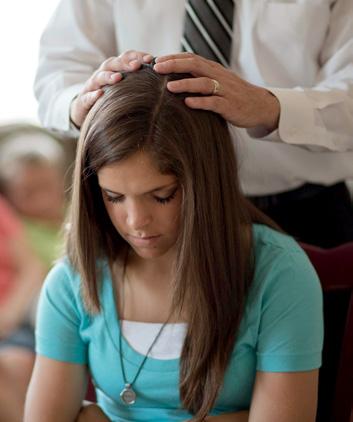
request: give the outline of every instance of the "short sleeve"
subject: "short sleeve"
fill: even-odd
[[[321,357],[323,342],[323,303],[321,286],[317,274],[303,251],[282,254],[270,273],[263,291],[261,306],[261,317],[259,327],[257,346],[257,370],[273,372],[286,372],[303,371],[315,369],[321,366]]]
[[[67,362],[83,364],[87,364],[87,346],[81,337],[80,332],[85,316],[82,311],[82,301],[80,304],[79,283],[79,277],[75,275],[68,264],[64,260],[53,267],[49,273],[44,283],[40,296],[37,313],[36,330],[36,353],[50,358]]]

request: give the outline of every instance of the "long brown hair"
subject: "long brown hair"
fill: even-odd
[[[187,309],[188,329],[181,356],[180,375],[180,394],[184,407],[195,415],[194,420],[203,420],[214,405],[235,342],[247,295],[252,279],[254,264],[250,231],[252,222],[271,223],[247,203],[239,188],[236,156],[226,122],[220,115],[202,110],[192,110],[184,104],[185,95],[171,94],[166,88],[167,81],[181,78],[186,75],[160,75],[146,67],[139,71],[126,74],[124,80],[108,88],[87,117],[79,141],[74,177],[68,253],[70,261],[81,274],[83,294],[87,308],[92,312],[100,310],[99,295],[100,272],[97,263],[102,257],[113,263],[126,245],[112,224],[105,209],[97,179],[97,171],[104,166],[125,159],[140,150],[149,153],[162,173],[175,175],[182,189],[181,231],[179,235],[174,285],[173,310]]]

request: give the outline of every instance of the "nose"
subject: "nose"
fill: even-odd
[[[127,211],[126,222],[129,228],[135,231],[141,230],[147,227],[151,223],[152,219],[152,214],[148,208],[142,203],[137,202],[130,203]]]

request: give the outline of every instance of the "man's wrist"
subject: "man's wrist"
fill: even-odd
[[[75,101],[78,96],[77,94],[72,100],[70,106],[69,113],[69,117],[70,125],[74,128],[78,130],[80,130],[80,125],[79,127],[73,119],[72,116],[72,111],[74,104]]]
[[[271,91],[265,90],[266,92],[265,96],[266,98],[264,106],[265,108],[263,126],[269,134],[278,128],[280,115],[280,103],[278,99]]]

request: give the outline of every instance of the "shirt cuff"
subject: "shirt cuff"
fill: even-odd
[[[256,368],[258,371],[273,372],[289,372],[306,371],[316,369],[321,367],[322,362],[322,358],[321,351],[300,355],[269,355],[258,353],[257,356],[257,363]]]
[[[56,123],[55,126],[64,132],[68,136],[78,138],[80,133],[79,129],[71,123],[70,114],[70,108],[72,100],[75,98],[82,89],[84,85],[82,84],[77,84],[67,88],[63,91],[57,96],[53,105],[52,113],[53,119]]]
[[[258,128],[248,129],[248,134],[254,138],[277,142],[282,142],[293,145],[304,146],[311,150],[330,150],[337,151],[337,147],[331,138],[327,134],[324,127],[317,124],[315,118],[315,110],[312,103],[304,91],[301,90],[276,88],[266,88],[279,99],[281,109],[278,129],[270,133],[265,133],[264,129]]]
[[[36,353],[43,356],[53,359],[61,361],[74,363],[81,364],[87,364],[88,360],[87,353],[87,348],[81,345],[77,344],[71,344],[59,340],[52,342],[53,339],[49,340],[37,335],[36,332]]]

